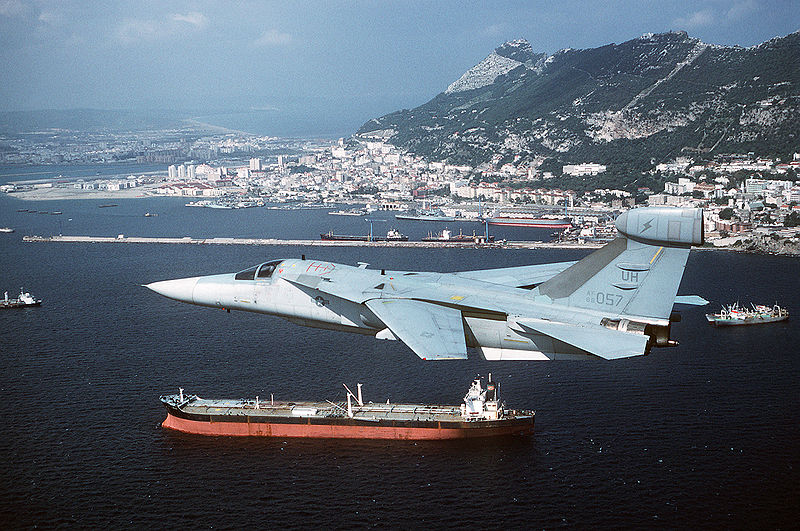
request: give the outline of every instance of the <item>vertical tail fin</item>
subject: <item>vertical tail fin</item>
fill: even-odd
[[[702,209],[683,209],[663,207],[651,207],[631,210],[622,214],[615,223],[621,236],[539,286],[538,294],[547,296],[555,303],[602,312],[611,318],[623,316],[647,322],[665,324],[670,315],[691,246],[703,244],[703,226]]]

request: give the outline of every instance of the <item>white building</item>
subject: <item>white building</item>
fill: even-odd
[[[177,179],[178,176],[177,171],[177,167],[174,165],[170,165],[168,168],[168,173],[169,179]]]
[[[783,196],[787,204],[788,203],[795,202],[796,204],[800,204],[800,187],[795,186],[785,190],[784,189]]]
[[[659,164],[656,166],[656,170],[662,173],[682,173],[686,171],[693,162],[693,160],[687,157],[678,157],[672,162]]]
[[[584,164],[570,165],[564,165],[562,168],[562,173],[577,176],[596,175],[606,171],[606,166],[594,163],[582,163]]]
[[[677,183],[671,182],[665,183],[665,194],[672,195],[681,195],[693,192],[695,186],[694,182],[687,178],[679,178]]]
[[[261,159],[259,158],[251,158],[249,161],[249,169],[252,171],[261,171],[262,169]]]

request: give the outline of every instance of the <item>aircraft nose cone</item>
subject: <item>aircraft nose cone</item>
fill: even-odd
[[[198,281],[199,277],[186,278],[154,282],[144,286],[159,294],[169,298],[184,302],[193,303],[193,291]]]

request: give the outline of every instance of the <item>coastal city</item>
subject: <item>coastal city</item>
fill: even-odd
[[[58,141],[5,138],[0,162],[7,164],[86,164],[131,163],[134,167],[149,165],[156,170],[95,178],[60,175],[52,179],[8,182],[0,186],[0,191],[22,198],[52,198],[174,196],[185,197],[189,206],[226,209],[278,205],[293,208],[345,205],[331,214],[364,215],[377,210],[397,211],[427,219],[453,219],[558,228],[557,240],[575,243],[598,243],[615,237],[613,221],[623,210],[638,206],[704,207],[706,238],[710,245],[776,253],[797,254],[800,219],[800,186],[794,181],[800,170],[800,152],[785,162],[756,156],[752,153],[719,155],[714,160],[700,163],[685,155],[653,167],[651,172],[664,180],[664,189],[561,189],[552,185],[563,176],[582,178],[601,175],[607,166],[593,161],[563,166],[561,176],[529,165],[485,163],[475,167],[427,160],[367,135],[329,140],[286,139],[226,131],[201,131],[191,128],[148,135],[135,133],[74,138],[60,131]]]

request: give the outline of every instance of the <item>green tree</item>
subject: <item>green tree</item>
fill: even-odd
[[[720,219],[725,220],[729,220],[732,218],[733,214],[733,209],[729,207],[725,207],[727,208],[722,209],[719,214]]]
[[[793,227],[800,226],[800,213],[795,211],[796,212],[792,212],[784,218],[784,227]]]

